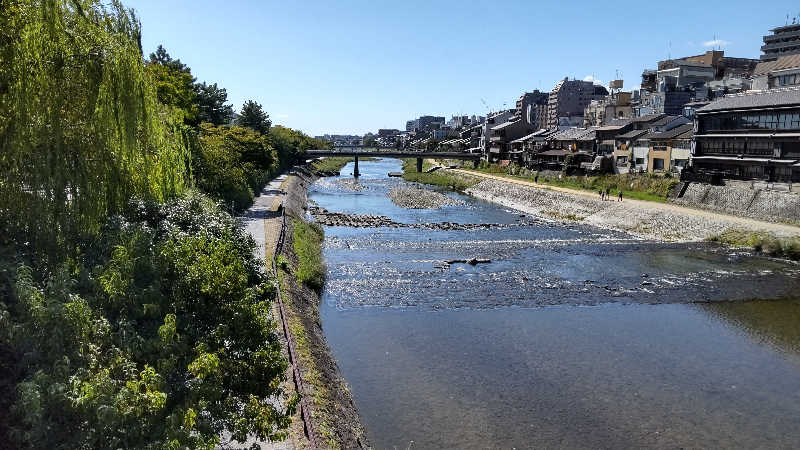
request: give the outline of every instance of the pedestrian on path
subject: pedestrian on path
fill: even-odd
[[[620,189],[618,196],[618,201],[622,203],[623,193]]]
[[[600,190],[599,193],[599,195],[602,201],[604,198],[604,194],[602,190]]]
[[[606,188],[605,193],[605,199],[610,200],[610,188]]]

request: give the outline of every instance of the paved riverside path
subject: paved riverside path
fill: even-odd
[[[782,236],[800,235],[800,227],[792,225],[762,221],[755,219],[699,209],[668,203],[653,202],[626,198],[623,202],[627,209],[636,209],[696,218],[703,220],[726,224],[731,228],[737,228],[766,231]],[[567,188],[529,181],[483,173],[475,171],[459,169],[448,169],[455,172],[471,176],[524,186],[565,193],[576,196],[584,197],[599,201],[597,193],[582,190]],[[613,197],[609,204],[615,203],[617,198]]]
[[[265,271],[272,272],[272,259],[275,251],[281,228],[281,215],[278,208],[284,197],[284,192],[281,188],[282,183],[288,178],[287,174],[282,174],[268,183],[254,200],[254,204],[237,218],[243,226],[256,242],[255,255],[265,261]],[[302,435],[303,425],[298,413],[293,418],[289,430],[289,436],[284,442],[265,442],[252,438],[243,443],[232,442],[226,443],[230,436],[222,436],[222,443],[217,449],[241,448],[245,449],[249,448],[254,444],[258,444],[263,450],[291,450],[303,448],[302,444],[295,442],[294,437]],[[279,308],[276,301],[272,303],[271,315],[281,342],[282,354],[286,357],[287,342],[282,330]],[[287,370],[287,380],[282,386],[287,394],[282,398],[275,400],[283,404],[295,391],[290,366]]]

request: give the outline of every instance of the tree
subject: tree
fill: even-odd
[[[165,66],[174,71],[186,73],[192,73],[189,67],[181,62],[180,59],[172,59],[169,54],[162,45],[159,45],[156,52],[150,54],[149,59],[149,64],[157,64]]]
[[[241,126],[250,128],[263,134],[267,133],[271,124],[268,114],[264,112],[260,104],[252,100],[247,100],[242,107],[238,123]]]
[[[196,94],[196,101],[198,108],[198,120],[200,123],[204,122],[211,123],[218,126],[222,125],[229,124],[234,114],[232,106],[227,103],[227,93],[226,89],[218,87],[216,83],[210,85],[203,82],[194,85]]]
[[[189,67],[177,60],[173,60],[161,44],[156,52],[150,54],[149,60],[146,64],[147,71],[155,83],[158,100],[163,104],[178,110],[186,123],[196,122],[199,109],[196,100],[197,96],[194,85],[196,80],[192,75]]]
[[[373,147],[377,146],[377,141],[374,135],[369,133],[364,136],[364,137],[362,141],[362,145],[366,147]]]

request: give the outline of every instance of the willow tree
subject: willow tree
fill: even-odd
[[[171,113],[159,104],[144,67],[140,39],[140,24],[132,10],[126,10],[117,0],[107,4],[92,0],[2,0],[0,11],[0,67],[0,173],[0,214],[5,218],[7,227],[29,240],[41,251],[43,244],[55,249],[71,236],[98,229],[104,217],[118,212],[131,196],[163,200],[181,191],[187,181],[188,153],[182,136]]]

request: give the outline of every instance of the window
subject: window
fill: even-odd
[[[662,158],[654,158],[653,161],[653,170],[656,171],[663,171],[664,169],[664,159]]]
[[[635,161],[635,163],[637,166],[644,165],[644,158],[636,158]]]

